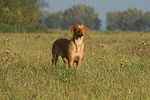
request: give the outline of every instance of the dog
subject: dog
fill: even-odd
[[[83,40],[84,40],[83,36],[88,34],[89,28],[84,25],[75,24],[75,25],[70,26],[69,28],[70,32],[74,35],[73,36],[71,40],[69,40],[65,38],[60,38],[56,40],[53,44],[52,49],[52,64],[55,64],[55,66],[58,60],[58,57],[61,56],[63,60],[67,67],[69,64],[69,67],[73,66],[73,63],[76,62],[76,67],[77,69],[81,68],[81,63],[83,58],[84,52],[84,44]]]

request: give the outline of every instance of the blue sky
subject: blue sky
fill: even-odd
[[[99,15],[99,19],[102,21],[101,25],[102,23],[101,29],[104,30],[106,29],[106,13],[110,11],[120,11],[127,10],[129,8],[137,8],[138,10],[142,10],[143,12],[144,13],[148,11],[150,11],[150,0],[44,0],[49,3],[50,7],[51,8],[45,8],[42,10],[50,10],[50,12],[56,12],[60,10],[64,10],[63,11],[67,9],[72,7],[75,3],[76,5],[79,4],[83,4],[94,8],[96,13],[100,14]]]

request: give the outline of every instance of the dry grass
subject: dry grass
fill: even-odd
[[[85,49],[84,58],[82,63],[82,67],[79,75],[77,72],[75,67],[71,68],[65,68],[65,66],[60,58],[57,66],[51,66],[51,48],[53,43],[57,38],[62,37],[71,38],[70,32],[60,31],[53,31],[49,34],[0,34],[0,47],[1,45],[0,54],[0,99],[45,99],[60,99],[58,100],[67,99],[76,99],[80,100],[95,99],[104,99],[108,100],[113,99],[117,100],[124,99],[150,99],[150,59],[150,33],[126,32],[89,32],[89,35],[84,38],[85,45]]]

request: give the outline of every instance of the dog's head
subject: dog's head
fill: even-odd
[[[83,34],[87,35],[89,30],[89,28],[88,28],[84,25],[75,24],[75,25],[70,26],[69,29],[72,34],[79,36],[83,36]]]

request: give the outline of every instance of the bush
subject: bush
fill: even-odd
[[[12,25],[4,24],[0,24],[0,32],[5,33],[17,33],[15,32],[19,33],[17,32],[22,33],[23,33],[24,29],[23,31],[23,28],[18,25],[10,26]]]
[[[25,33],[23,32],[33,33],[46,32],[47,32],[47,28],[46,27],[37,25],[33,26],[27,26],[23,27],[25,26],[15,25],[1,24],[0,25],[0,32],[3,33]]]

